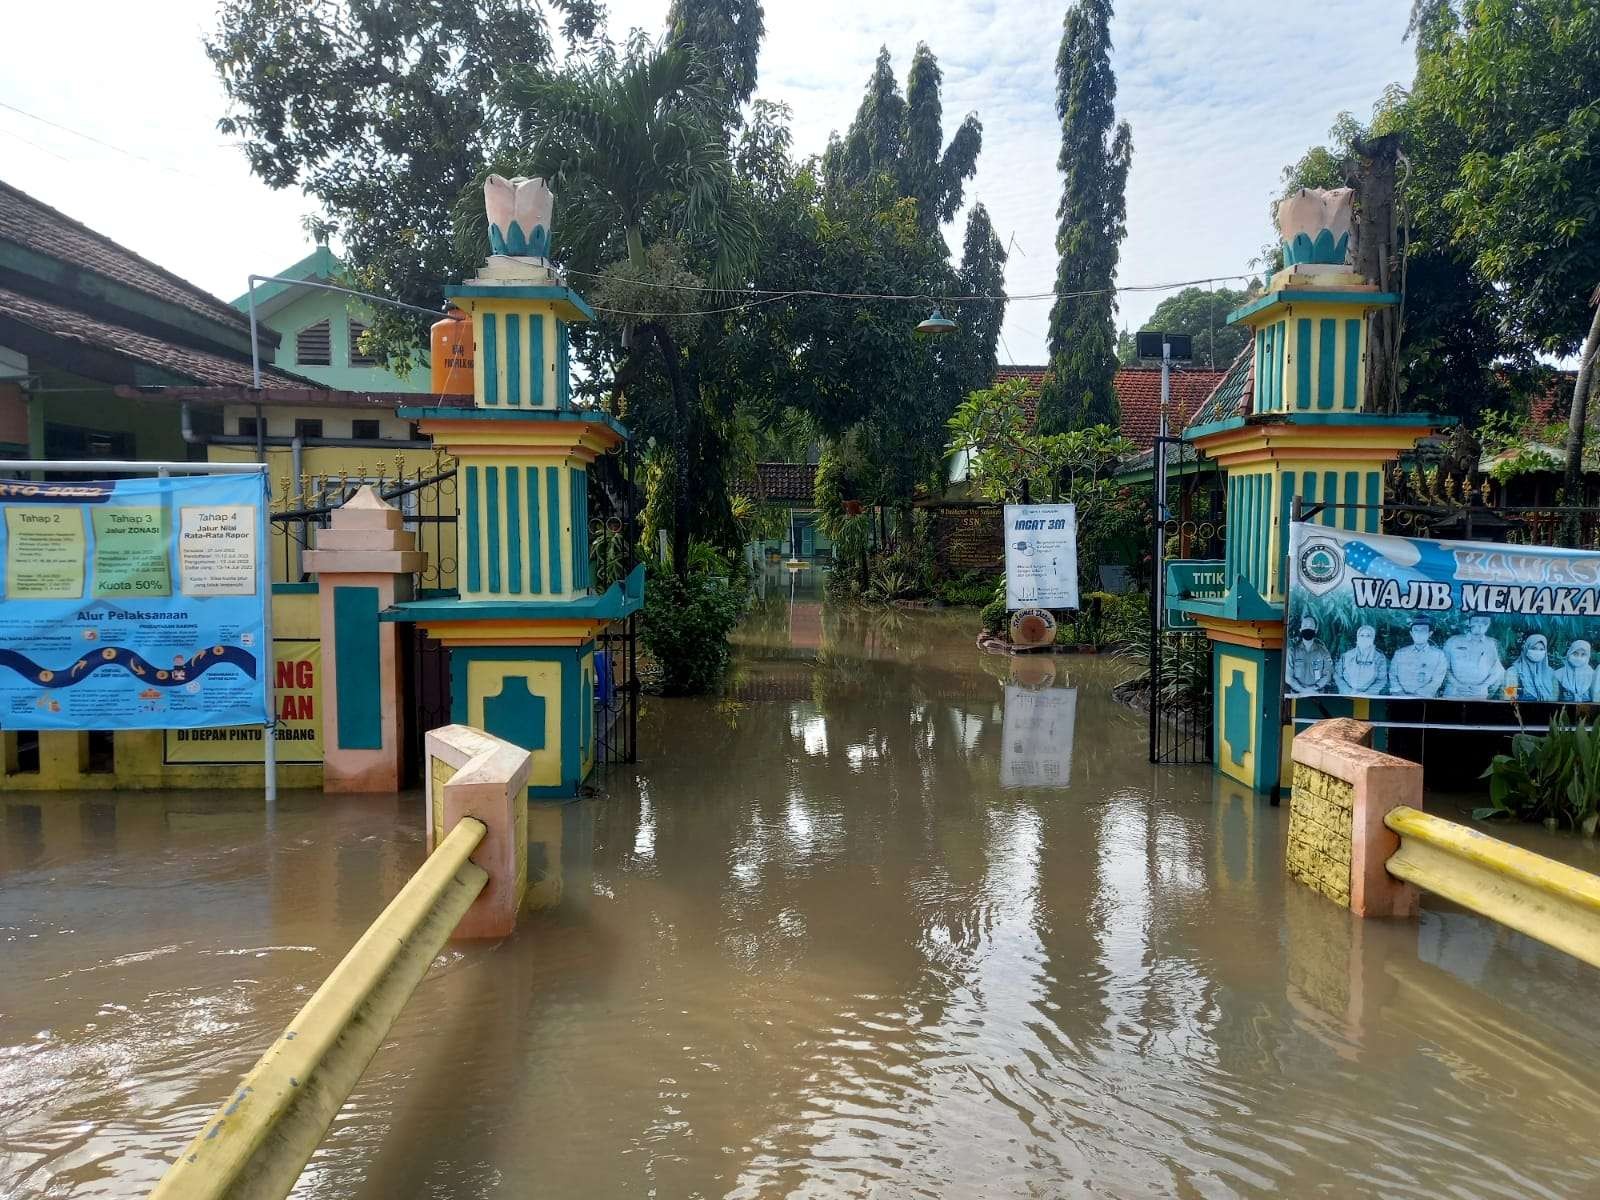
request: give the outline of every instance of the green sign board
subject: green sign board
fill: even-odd
[[[1188,615],[1178,610],[1177,605],[1184,600],[1221,601],[1226,596],[1225,565],[1222,560],[1173,560],[1166,563],[1164,599],[1165,606],[1164,627],[1169,630],[1190,630],[1198,628],[1197,623]]]

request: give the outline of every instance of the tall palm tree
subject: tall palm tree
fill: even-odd
[[[607,259],[612,238],[620,231],[631,267],[643,268],[646,227],[704,240],[716,248],[710,277],[714,286],[734,288],[742,282],[754,258],[757,231],[751,214],[734,189],[731,157],[717,113],[722,102],[707,67],[691,49],[635,39],[620,58],[610,50],[559,71],[530,69],[507,85],[506,98],[534,138],[528,166],[546,177],[557,192],[582,199],[578,212],[565,205],[563,222],[570,250],[598,265]]]
[[[645,275],[647,230],[684,238],[709,248],[711,285],[730,290],[743,286],[753,265],[758,234],[752,214],[736,188],[721,116],[725,103],[709,71],[693,50],[635,38],[620,57],[609,48],[593,59],[560,70],[530,69],[507,85],[505,98],[533,139],[527,166],[547,178],[558,195],[570,196],[560,224],[567,261],[596,267],[625,256],[632,274]],[[674,569],[682,578],[688,567],[688,435],[695,382],[685,368],[682,351],[666,323],[643,315],[634,318],[638,332],[658,350],[673,399],[675,478],[673,552]]]

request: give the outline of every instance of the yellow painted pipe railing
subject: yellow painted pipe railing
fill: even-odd
[[[488,872],[468,859],[487,836],[486,824],[466,816],[456,824],[164,1175],[151,1194],[151,1200],[278,1200],[288,1194],[430,964],[488,881]]]
[[[1505,842],[1456,823],[1402,805],[1387,813],[1384,824],[1401,838],[1400,849],[1387,860],[1387,872],[1426,891],[1439,895],[1594,965],[1600,967],[1600,877]]]

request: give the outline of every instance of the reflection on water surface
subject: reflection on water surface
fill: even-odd
[[[296,1193],[307,1197],[1192,1195],[1575,1196],[1594,1194],[1597,1160],[1588,1129],[1600,1100],[1585,967],[1462,913],[1428,911],[1420,923],[1355,922],[1316,896],[1282,886],[1283,814],[1192,769],[1152,769],[1143,759],[1143,719],[1108,700],[1123,667],[1098,657],[1016,666],[972,648],[970,614],[867,612],[840,617],[785,582],[745,625],[736,672],[720,698],[645,702],[640,767],[605,778],[606,796],[531,820],[541,895],[558,902],[505,945],[451,949],[413,1001]],[[420,859],[420,801],[291,798],[273,816],[231,797],[47,798],[0,797],[0,1195],[138,1196]]]

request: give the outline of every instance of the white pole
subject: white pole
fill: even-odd
[[[258,468],[262,484],[262,500],[258,528],[261,579],[265,594],[263,610],[263,647],[260,660],[263,664],[263,692],[267,719],[263,729],[264,747],[265,796],[270,816],[274,809],[277,797],[277,757],[275,731],[274,690],[275,668],[275,642],[273,636],[273,598],[271,572],[269,504],[270,498],[268,467],[262,463]]]
[[[1154,507],[1156,528],[1153,548],[1152,601],[1158,624],[1163,619],[1165,534],[1164,525],[1168,515],[1167,504],[1167,438],[1169,434],[1171,346],[1163,332],[1160,409],[1157,438],[1154,449],[1153,465],[1155,478],[1156,503]]]

